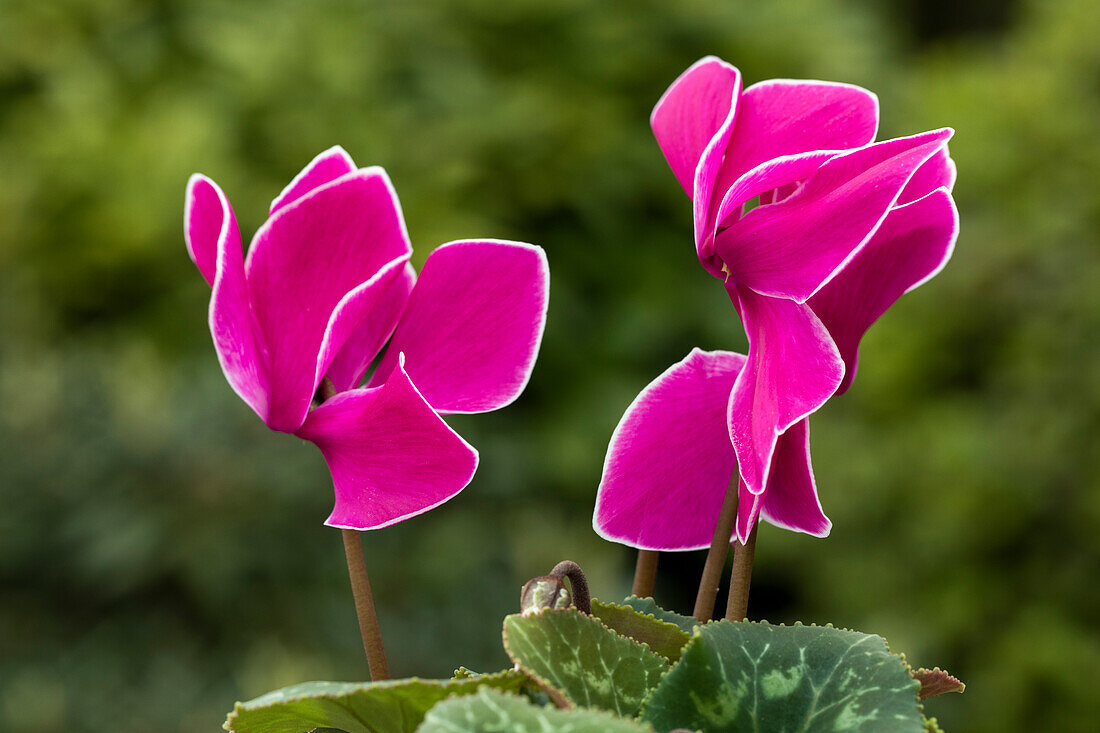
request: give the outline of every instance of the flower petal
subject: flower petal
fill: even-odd
[[[347,350],[349,338],[355,333],[364,340],[349,345],[354,349],[358,347],[361,351],[349,351],[345,357],[349,366],[356,369],[349,373],[339,370],[333,382],[337,393],[356,386],[396,324],[412,286],[409,274],[412,270],[408,263],[411,254],[406,253],[397,257],[383,267],[368,280],[347,293],[333,310],[324,334],[316,365],[315,380],[319,385],[337,354]]]
[[[825,325],[838,347],[846,365],[845,376],[838,392],[846,391],[855,377],[860,340],[873,323],[903,294],[925,282],[941,270],[951,256],[958,233],[958,215],[951,197],[944,187],[912,203],[892,209],[872,240],[839,274],[807,302]]]
[[[782,189],[785,195],[777,200],[782,201],[791,195],[798,187],[797,183],[813,174],[826,162],[842,151],[832,150],[821,150],[781,157],[764,162],[741,176],[727,189],[716,214],[715,221],[722,227],[732,226],[740,217],[744,202],[760,194],[762,205],[774,203],[772,197],[765,195],[776,189]]]
[[[753,527],[758,520],[763,502],[763,495],[750,492],[743,479],[739,482],[738,493],[738,510],[735,525],[733,538],[743,544],[747,543],[747,539]]]
[[[827,536],[831,529],[831,522],[821,508],[811,464],[810,453],[808,420],[803,419],[793,425],[778,439],[767,488],[761,497],[762,501],[760,508],[763,519],[778,527],[821,537]],[[747,539],[747,532],[741,540]]]
[[[359,170],[317,188],[279,210],[257,231],[245,265],[254,312],[268,347],[271,403],[266,422],[273,429],[292,432],[302,424],[318,384],[317,363],[322,341],[334,309],[348,292],[369,280],[383,265],[411,251],[397,199],[386,173],[378,167]]]
[[[272,202],[270,206],[269,215],[274,215],[277,211],[320,186],[343,176],[356,170],[355,164],[349,155],[341,146],[337,145],[319,154],[294,178]]]
[[[726,405],[733,385],[746,357],[727,351],[705,352],[695,348],[686,358],[669,368],[638,395],[616,427],[609,445],[595,507],[592,527],[604,538],[636,548],[659,550],[686,550],[708,547],[727,487],[737,467],[726,427]]]
[[[732,121],[741,87],[740,71],[712,55],[696,62],[679,76],[665,92],[655,106],[651,114],[650,123],[659,145],[674,174],[690,198],[694,197],[696,170],[704,151],[721,128]],[[717,154],[724,153],[724,146]]]
[[[310,412],[297,435],[316,444],[324,455],[333,479],[336,505],[325,523],[330,526],[360,530],[375,529],[391,525],[427,511],[455,496],[470,483],[478,464],[478,453],[441,419],[419,393],[400,364],[384,385],[375,389],[360,389],[340,393]]]
[[[900,206],[922,198],[937,188],[946,188],[948,192],[952,191],[956,178],[956,166],[950,156],[946,145],[917,169],[900,196],[896,205]]]
[[[368,316],[360,321],[327,367],[327,374],[338,392],[357,387],[373,361],[387,340],[392,334],[403,312],[416,281],[416,273],[412,266],[406,262],[400,271],[388,281],[383,292],[378,293],[377,298],[370,306]]]
[[[823,164],[806,182],[797,193],[781,203],[758,207],[716,237],[716,250],[737,282],[762,294],[804,302],[848,264],[874,234],[916,170],[944,146],[952,131],[945,129],[876,144],[835,156]]]
[[[777,438],[795,423],[819,409],[835,391],[843,378],[844,366],[836,347],[823,324],[808,306],[783,299],[767,297],[728,282],[727,289],[738,304],[749,342],[749,351],[746,364],[737,379],[730,396],[727,415],[729,432],[738,460],[741,474],[752,494],[760,494],[766,486]]]
[[[231,206],[221,189],[209,178],[195,174],[188,183],[185,220],[188,250],[212,289],[208,318],[215,349],[223,371],[232,388],[261,418],[265,417],[268,407],[268,376],[266,371],[262,335],[257,330],[247,291],[240,234]]]
[[[440,413],[474,413],[497,409],[513,401],[522,392],[530,376],[541,340],[547,310],[549,270],[543,249],[534,245],[496,240],[465,240],[441,245],[428,257],[389,346],[369,384],[373,386],[386,379],[400,351],[406,354],[409,374],[430,404]]]
[[[879,114],[877,97],[870,91],[851,84],[808,80],[772,79],[746,87],[741,96],[736,120],[717,187],[719,191],[724,191],[746,172],[765,162],[776,158],[814,151],[831,150],[837,151],[864,146],[872,142],[877,131]]]
[[[228,241],[235,237],[238,249],[240,248],[240,234],[233,212],[223,192],[212,180],[200,174],[194,174],[189,179],[185,194],[184,225],[185,243],[189,255],[208,284],[213,287],[216,274],[219,243],[225,237]]]

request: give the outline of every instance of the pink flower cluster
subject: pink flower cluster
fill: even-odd
[[[735,535],[743,542],[759,518],[785,528],[824,537],[832,527],[819,502],[810,462],[808,416],[853,383],[860,338],[891,304],[938,273],[950,257],[958,233],[958,217],[951,194],[956,172],[947,150],[950,128],[875,143],[879,109],[875,94],[854,85],[804,80],[766,80],[743,89],[739,70],[719,59],[707,56],[689,68],[669,88],[652,111],[651,124],[661,150],[692,202],[696,253],[706,271],[720,279],[746,330],[749,354],[695,350],[647,386],[627,410],[610,441],[594,515],[595,531],[609,539],[643,549],[682,550],[708,547],[730,478],[739,472],[739,502]]]
[[[218,357],[229,384],[271,429],[295,434],[318,445],[330,467],[337,499],[326,525],[363,530],[384,527],[424,512],[453,497],[471,481],[479,454],[443,421],[440,414],[485,412],[511,403],[526,386],[540,345],[548,301],[548,266],[541,247],[499,240],[463,240],[441,245],[427,259],[418,277],[409,262],[412,250],[395,191],[382,168],[357,168],[343,148],[335,147],[316,157],[271,204],[269,217],[256,233],[245,258],[233,210],[220,188],[206,176],[194,175],[187,188],[184,224],[188,253],[212,289],[208,319]],[[337,394],[314,408],[314,399],[326,376]],[[359,386],[377,361],[364,387]]]

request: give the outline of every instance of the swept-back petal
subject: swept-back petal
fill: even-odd
[[[808,420],[804,419],[791,426],[778,440],[767,487],[761,496],[762,502],[760,508],[763,519],[776,526],[821,537],[827,536],[831,529],[831,522],[822,511],[811,465]],[[747,534],[740,539],[747,539]]]
[[[273,215],[277,211],[318,187],[354,171],[356,167],[350,156],[341,146],[337,145],[317,155],[283,190],[272,202],[270,206],[269,215]]]
[[[775,189],[781,189],[786,194],[777,200],[782,201],[797,189],[797,182],[809,177],[827,161],[842,151],[832,150],[820,150],[780,157],[765,162],[746,172],[735,181],[726,191],[716,214],[715,221],[721,227],[730,226],[740,219],[743,203],[760,194],[762,206],[773,203],[772,198],[764,195]]]
[[[271,403],[266,421],[270,428],[291,432],[301,426],[319,382],[317,366],[319,352],[332,313],[346,294],[369,280],[381,267],[411,251],[397,199],[386,173],[378,167],[356,171],[317,188],[280,209],[257,232],[245,264],[253,308],[268,347]]]
[[[441,245],[427,259],[388,348],[369,384],[379,385],[393,369],[398,352],[406,354],[408,373],[430,404],[441,413],[477,413],[496,409],[513,401],[522,392],[530,376],[541,340],[547,310],[549,270],[543,249],[529,244],[496,240],[464,240]]]
[[[339,373],[340,381],[333,380],[336,391],[343,391],[355,385],[377,353],[385,339],[391,332],[411,290],[409,253],[398,256],[385,265],[367,281],[347,293],[333,310],[324,334],[317,359],[314,379],[318,384],[328,371],[337,354],[349,346],[348,341],[354,332],[364,340],[350,345],[364,349],[360,354],[349,353],[346,358],[355,360],[355,364],[363,370],[356,375]],[[347,383],[348,376],[356,381]],[[365,334],[361,328],[369,329]]]
[[[860,340],[873,323],[903,294],[925,282],[941,270],[951,256],[958,232],[958,215],[951,197],[946,188],[941,188],[912,203],[892,209],[872,240],[839,274],[807,302],[828,329],[845,362],[845,377],[838,391],[846,391],[855,377]]]
[[[840,151],[864,146],[872,142],[877,131],[879,113],[877,96],[865,89],[851,84],[810,80],[773,79],[757,83],[745,88],[740,98],[737,116],[717,182],[712,213],[736,181],[752,169],[774,159],[816,151]],[[724,207],[734,208],[766,189],[749,193],[741,192]],[[773,188],[798,179],[777,180]],[[726,216],[712,217],[712,222],[722,222]]]
[[[836,346],[825,327],[809,307],[789,300],[762,296],[750,290],[726,283],[732,297],[738,305],[749,341],[749,351],[746,363],[734,385],[728,404],[728,428],[743,479],[752,493],[760,494],[766,486],[777,439],[792,425],[820,408],[835,391],[843,379],[844,365]]]
[[[268,376],[266,372],[263,339],[256,327],[246,285],[240,234],[232,208],[222,190],[209,178],[196,174],[188,182],[185,210],[185,234],[189,253],[212,288],[208,317],[209,325],[219,362],[230,386],[261,418],[265,418],[268,408]]]
[[[369,309],[369,314],[360,321],[327,367],[327,374],[338,392],[353,388],[359,385],[371,364],[393,332],[407,303],[410,294],[416,282],[416,274],[411,264],[406,262],[397,275],[389,280],[388,284]]]
[[[763,501],[763,494],[755,494],[750,491],[742,478],[739,483],[738,492],[739,499],[733,539],[745,545],[749,534],[759,518]]]
[[[335,507],[325,523],[333,527],[367,530],[388,526],[429,510],[453,497],[469,484],[477,468],[478,453],[442,420],[424,399],[399,364],[383,386],[375,389],[360,389],[340,393],[310,412],[297,435],[316,444],[326,459],[334,482]]]
[[[687,550],[708,547],[727,487],[737,467],[734,452],[726,426],[726,406],[732,386],[745,361],[744,355],[723,351],[706,352],[696,349],[649,384],[628,408],[613,433],[606,456],[593,519],[594,530],[604,538],[633,547],[657,550]]]
[[[732,121],[741,87],[741,74],[735,67],[713,56],[707,56],[696,62],[679,76],[665,92],[654,107],[650,119],[651,126],[660,147],[674,174],[690,198],[695,196],[696,170],[704,151],[721,128]],[[724,152],[724,146],[717,154]]]
[[[956,165],[949,155],[949,149],[945,146],[918,168],[900,195],[896,205],[900,206],[922,198],[936,189],[945,187],[949,193],[952,190],[956,179]]]
[[[761,294],[805,302],[849,262],[874,234],[917,169],[945,145],[952,132],[946,129],[875,144],[830,158],[809,178],[797,193],[781,203],[756,208],[716,237],[716,249],[735,281]]]
[[[210,179],[200,174],[193,174],[187,184],[185,194],[184,221],[185,244],[189,255],[208,284],[212,287],[216,276],[219,242],[225,237],[236,238],[237,247],[240,248],[240,234],[231,206],[221,189]]]

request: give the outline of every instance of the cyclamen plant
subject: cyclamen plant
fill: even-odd
[[[245,260],[229,202],[213,182],[197,175],[188,186],[185,225],[190,256],[213,288],[209,324],[229,384],[270,427],[312,441],[322,450],[333,477],[337,504],[326,523],[343,529],[372,683],[311,682],[238,704],[225,723],[226,730],[265,733],[334,729],[354,733],[402,731],[621,731],[626,732],[937,731],[920,704],[926,697],[964,689],[961,682],[940,669],[913,669],[877,636],[825,626],[778,626],[745,620],[752,553],[759,521],[823,537],[832,529],[820,503],[810,461],[808,416],[853,383],[860,338],[897,298],[936,275],[950,256],[958,231],[947,129],[875,143],[879,106],[872,92],[846,84],[772,79],[743,89],[737,68],[710,56],[685,71],[659,101],[650,120],[659,146],[692,201],[696,254],[705,271],[720,279],[748,334],[748,355],[696,349],[640,392],[611,437],[592,523],[600,536],[640,549],[634,595],[617,604],[592,599],[581,567],[567,560],[522,587],[519,613],[504,618],[503,644],[515,667],[483,675],[459,667],[450,680],[384,680],[370,598],[357,531],[384,527],[433,508],[463,490],[477,466],[477,453],[442,421],[441,414],[495,410],[519,396],[531,372],[546,317],[548,272],[541,248],[514,242],[476,240],[444,244],[429,256],[418,280],[408,263],[411,250],[394,192],[381,168],[358,169],[339,147],[319,155],[276,199]],[[658,552],[709,547],[693,618],[660,608],[652,598]],[[736,552],[726,619],[711,621],[720,572],[732,542]]]

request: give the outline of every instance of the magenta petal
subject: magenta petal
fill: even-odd
[[[745,482],[740,480],[738,490],[738,509],[734,531],[734,539],[745,544],[752,529],[759,517],[763,503],[763,495],[750,492]]]
[[[324,455],[333,479],[336,505],[325,523],[334,527],[363,530],[385,527],[429,510],[458,494],[472,479],[478,464],[478,453],[446,424],[423,398],[402,368],[398,367],[382,387],[340,393],[310,412],[297,435],[316,444]]]
[[[712,55],[698,61],[681,74],[665,92],[655,106],[651,114],[650,123],[659,145],[674,174],[690,197],[694,197],[696,170],[704,151],[720,129],[732,120],[741,86],[740,71]],[[718,154],[724,153],[724,145]]]
[[[915,202],[892,209],[872,240],[839,274],[807,302],[829,330],[845,362],[846,370],[839,392],[847,390],[855,376],[859,342],[870,326],[902,295],[931,278],[943,268],[951,255],[958,232],[958,216],[952,199],[945,189],[938,189]]]
[[[284,189],[271,203],[269,213],[273,215],[280,209],[322,185],[328,183],[356,170],[354,163],[349,155],[342,147],[337,145],[316,156]]]
[[[406,258],[404,265],[396,275],[388,279],[383,291],[373,295],[368,315],[362,319],[327,367],[327,375],[332,381],[337,391],[343,391],[358,386],[370,365],[394,330],[403,312],[416,281],[416,272]]]
[[[956,167],[954,162],[949,156],[948,148],[944,146],[933,156],[917,169],[900,196],[896,205],[900,206],[922,198],[938,188],[946,188],[948,192],[952,191],[956,177]]]
[[[258,230],[245,264],[254,312],[269,349],[271,403],[266,422],[273,429],[294,432],[302,423],[318,384],[317,360],[332,312],[348,292],[366,282],[384,265],[412,251],[396,197],[386,173],[377,167],[356,171],[316,189],[281,209]]]
[[[184,226],[186,248],[189,255],[209,285],[213,286],[216,274],[219,244],[223,239],[228,243],[235,239],[237,248],[241,246],[239,230],[232,209],[220,188],[210,179],[200,174],[193,174],[188,182],[185,195]]]
[[[758,207],[716,237],[716,250],[737,282],[762,294],[804,302],[840,271],[873,235],[916,170],[945,145],[952,132],[947,129],[879,143],[835,156],[822,165],[793,196],[781,203]]]
[[[314,379],[319,385],[337,354],[347,348],[349,339],[354,332],[365,340],[351,345],[364,348],[360,353],[347,355],[348,363],[354,358],[358,373],[345,374],[338,369],[337,378],[333,380],[336,391],[343,391],[356,385],[394,327],[411,288],[408,273],[412,270],[408,263],[410,254],[404,254],[389,262],[367,281],[347,293],[334,309],[327,325],[317,359]],[[361,326],[369,329],[370,341],[360,331]]]
[[[518,398],[530,376],[541,340],[547,310],[549,271],[544,251],[535,245],[495,240],[454,241],[439,247],[428,257],[387,350],[369,384],[373,386],[387,378],[400,351],[407,355],[407,372],[430,404],[440,413],[474,413],[497,409]]]
[[[803,419],[792,426],[778,439],[767,488],[762,496],[761,513],[764,519],[775,526],[820,537],[828,536],[832,523],[822,511],[813,474],[810,457],[808,420]]]
[[[839,151],[863,146],[873,141],[878,127],[878,99],[872,92],[854,85],[833,82],[776,79],[760,82],[745,88],[739,100],[737,118],[728,145],[728,150],[716,187],[718,192],[725,192],[742,175],[765,162],[781,157],[826,150]],[[756,195],[759,191],[739,200],[738,204]]]
[[[733,388],[728,405],[728,427],[738,460],[741,474],[752,494],[760,494],[766,485],[777,438],[795,423],[820,408],[835,391],[843,378],[844,366],[833,340],[819,319],[807,305],[762,295],[727,284],[733,298],[737,299],[749,342],[747,361]]]
[[[256,326],[247,291],[240,234],[231,206],[221,190],[211,179],[195,174],[188,183],[186,231],[189,252],[212,287],[208,318],[215,349],[224,374],[234,391],[263,419],[268,410],[268,377],[265,364],[263,339]]]
[[[595,531],[606,539],[643,549],[664,550],[690,550],[709,546],[726,489],[737,466],[726,427],[726,402],[746,357],[725,351],[705,352],[695,348],[686,358],[669,368],[638,395],[621,419],[611,439],[596,500],[593,524]]]
[[[727,189],[715,216],[715,222],[722,226],[730,226],[740,218],[743,203],[760,194],[762,205],[773,203],[773,198],[765,195],[775,189],[781,189],[782,194],[777,200],[782,201],[797,190],[797,182],[808,177],[818,170],[825,162],[839,153],[835,150],[819,150],[770,160],[746,172]]]

